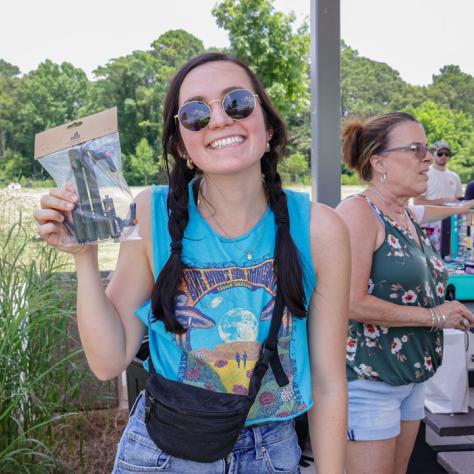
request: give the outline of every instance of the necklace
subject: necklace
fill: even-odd
[[[264,221],[261,225],[260,233],[254,245],[249,249],[245,249],[239,246],[236,242],[232,242],[235,247],[236,247],[246,255],[247,260],[249,261],[253,260],[253,254],[255,251],[263,236],[264,231],[266,222],[268,217],[268,213],[265,209],[266,216]],[[200,188],[198,194],[198,205],[198,207],[202,200],[210,215],[216,224],[223,236],[227,238],[231,238],[218,221],[215,215],[215,212],[212,211],[207,200],[203,195]]]
[[[404,225],[403,223],[402,227],[408,230],[409,228],[409,223],[407,213],[407,211],[405,207],[400,208],[402,209],[393,209],[393,211],[401,217],[403,214],[404,221]],[[387,202],[383,195],[373,186],[369,188],[380,198],[383,203],[388,209],[392,209],[391,205]]]

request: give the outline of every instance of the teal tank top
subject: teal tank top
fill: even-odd
[[[258,358],[261,345],[268,334],[275,296],[273,265],[276,232],[273,212],[269,208],[250,232],[237,238],[226,238],[216,233],[198,211],[192,194],[192,182],[189,187],[189,221],[184,234],[182,259],[185,267],[176,299],[175,315],[187,331],[181,335],[167,332],[162,321],[152,321],[151,302],[147,301],[135,313],[148,328],[150,353],[156,371],[169,379],[215,391],[239,394],[247,393],[252,370]],[[290,382],[286,387],[279,387],[270,368],[265,375],[259,392],[247,420],[247,425],[293,418],[312,407],[310,368],[307,341],[307,319],[296,318],[285,309],[278,344],[280,359]],[[307,194],[285,190],[288,200],[291,234],[299,251],[304,275],[304,285],[307,307],[315,287],[316,279],[310,253],[310,202]],[[155,281],[169,256],[171,240],[167,229],[168,215],[166,203],[168,186],[153,186],[151,195],[152,241]],[[252,255],[252,260],[248,259],[248,250]]]

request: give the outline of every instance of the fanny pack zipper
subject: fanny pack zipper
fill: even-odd
[[[146,397],[150,400],[150,404],[146,403],[145,410],[145,422],[149,421],[151,415],[155,414],[156,404],[160,405],[165,408],[176,413],[197,417],[204,416],[215,418],[220,418],[224,419],[229,417],[233,415],[237,415],[243,412],[241,410],[237,411],[228,412],[220,414],[209,412],[202,412],[173,407],[165,404],[150,394]]]

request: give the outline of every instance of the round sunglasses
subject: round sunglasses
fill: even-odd
[[[216,99],[208,103],[201,101],[191,101],[184,104],[179,108],[178,113],[174,116],[184,128],[190,131],[197,132],[204,130],[209,124],[211,117],[211,109],[210,104],[216,102],[220,102],[225,113],[231,118],[235,120],[242,120],[247,118],[252,114],[255,109],[256,98],[259,96],[246,89],[234,89],[226,94],[222,99]]]
[[[450,157],[450,153],[446,151],[437,151],[436,154],[438,157],[442,157],[444,156],[449,158]]]
[[[419,143],[413,143],[413,144],[382,150],[380,154],[389,152],[394,151],[400,151],[404,150],[406,151],[410,151],[414,153],[416,158],[420,160],[424,159],[428,152],[432,154],[434,153],[433,147],[425,144]]]

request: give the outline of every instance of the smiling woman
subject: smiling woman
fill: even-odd
[[[164,106],[163,159],[169,171],[169,185],[145,190],[136,197],[142,240],[121,243],[117,267],[105,294],[98,283],[97,247],[67,248],[74,255],[78,277],[78,324],[90,367],[101,380],[114,377],[126,368],[136,353],[146,328],[149,336],[150,356],[145,365],[150,372],[145,392],[138,396],[118,449],[114,473],[162,469],[169,473],[280,472],[297,473],[300,454],[293,419],[310,409],[310,428],[319,472],[342,474],[344,466],[347,397],[343,351],[347,329],[347,306],[349,279],[349,242],[346,226],[332,209],[310,202],[307,194],[283,189],[277,167],[287,141],[286,127],[256,76],[244,64],[224,54],[210,53],[193,58],[180,69],[170,84]],[[52,190],[35,213],[41,237],[62,250],[67,231],[62,224],[62,212],[77,199],[74,189]]]

